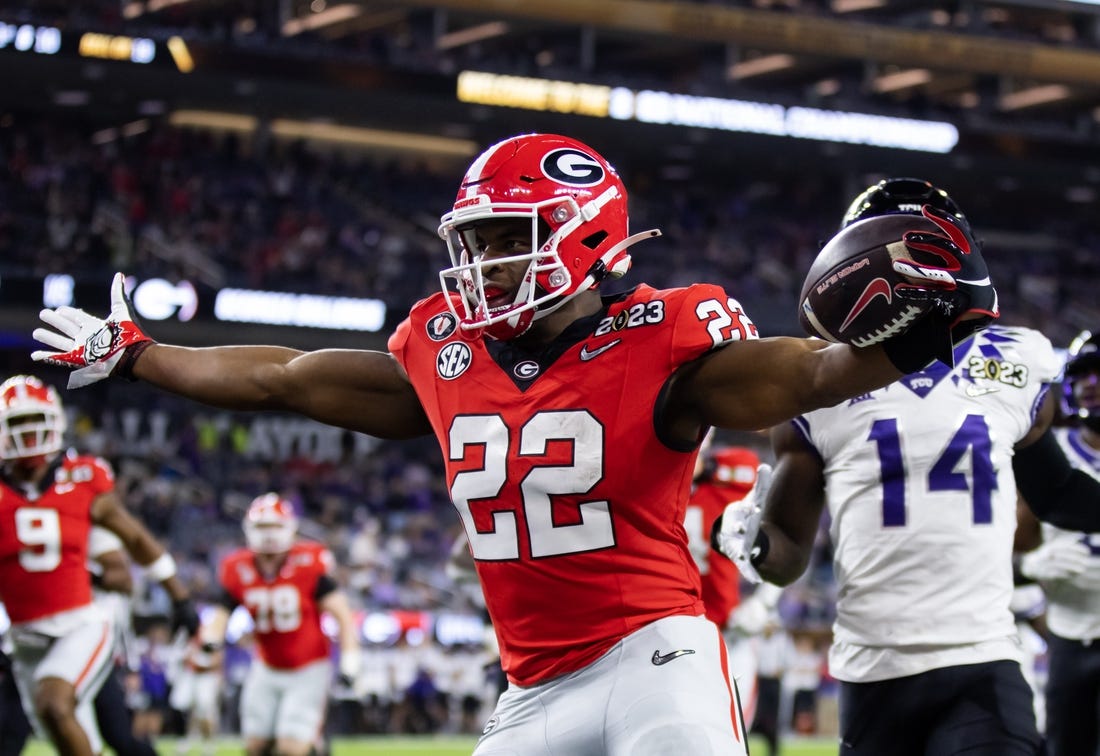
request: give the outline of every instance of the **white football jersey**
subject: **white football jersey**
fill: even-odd
[[[1044,583],[1047,600],[1047,620],[1050,630],[1060,637],[1078,640],[1100,640],[1100,533],[1088,534],[1063,530],[1043,522],[1043,538],[1046,543],[1059,540],[1084,542],[1088,546],[1092,556],[1086,569],[1080,574],[1070,579]],[[1062,429],[1056,430],[1056,436],[1071,464],[1100,480],[1100,451],[1089,446],[1082,440],[1078,429]]]
[[[1017,496],[1011,462],[1015,443],[1032,428],[1035,412],[1061,367],[1047,338],[1031,329],[991,327],[955,348],[956,368],[937,363],[882,389],[797,418],[793,422],[823,459],[838,592],[830,670],[838,679],[856,682],[895,678],[946,666],[1018,657],[1013,616],[1009,608],[1013,587],[1011,558]]]

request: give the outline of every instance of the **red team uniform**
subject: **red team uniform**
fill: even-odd
[[[249,549],[240,549],[224,558],[220,570],[220,582],[235,604],[244,606],[252,617],[259,656],[266,665],[276,670],[292,670],[329,658],[330,642],[322,631],[317,595],[319,586],[324,586],[324,593],[332,589],[332,582],[326,579],[333,564],[333,557],[327,548],[318,543],[299,541],[292,545],[284,563],[274,577],[267,579],[255,568],[254,553]]]
[[[38,495],[30,495],[13,487],[0,476],[0,596],[14,625],[92,604],[92,591],[87,572],[88,538],[92,526],[91,505],[97,496],[114,489],[114,476],[106,462],[97,458],[82,456],[65,456],[58,464],[53,483]]]
[[[11,633],[15,644],[14,671],[24,708],[41,735],[44,731],[31,706],[38,679],[57,677],[72,683],[76,696],[76,717],[95,751],[101,742],[91,701],[110,672],[115,632],[112,618],[94,603],[87,567],[89,534],[92,527],[91,510],[93,500],[114,488],[113,472],[104,460],[83,456],[63,456],[47,472],[40,491],[17,488],[0,475],[0,596],[13,623]]]
[[[724,511],[727,504],[743,498],[752,487],[759,458],[749,449],[727,450],[744,456],[744,461],[739,464],[752,473],[746,483],[738,485],[710,480],[697,483],[688,506],[688,523],[697,518],[701,535],[709,544],[709,537],[713,524]],[[711,551],[706,561],[705,567],[701,566],[702,595],[706,611],[706,616],[724,630],[727,626],[730,614],[740,601],[740,575],[734,563],[723,555]]]
[[[510,343],[464,338],[441,294],[419,302],[391,339],[388,347],[407,371],[444,450],[450,493],[465,525],[491,617],[498,631],[504,668],[512,682],[526,686],[577,670],[591,663],[629,634],[665,616],[704,614],[699,575],[691,556],[682,525],[695,462],[694,448],[670,449],[655,433],[654,410],[667,380],[678,367],[729,340],[756,338],[756,329],[737,303],[716,286],[703,285],[661,292],[643,284],[625,295],[609,298],[607,310],[577,323],[546,351],[529,355]],[[468,411],[476,395],[480,405],[475,415]],[[608,449],[630,449],[629,453],[606,454]]]
[[[752,449],[740,447],[725,447],[709,451],[702,474],[698,476],[688,504],[685,522],[690,545],[700,571],[703,599],[707,617],[721,629],[726,640],[731,675],[739,690],[744,720],[751,725],[755,714],[758,695],[756,654],[748,634],[731,624],[731,613],[741,604],[740,575],[733,561],[711,548],[710,539],[711,528],[730,502],[743,499],[755,484],[760,458]]]

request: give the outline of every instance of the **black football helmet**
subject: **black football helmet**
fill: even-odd
[[[974,238],[965,216],[957,204],[945,191],[922,179],[912,178],[888,178],[880,181],[866,189],[853,200],[843,218],[839,229],[843,229],[856,222],[868,218],[891,214],[905,214],[920,215],[923,205],[930,205],[948,213],[956,218],[969,237]]]
[[[1086,425],[1094,430],[1100,431],[1100,404],[1093,406],[1081,406],[1075,395],[1075,382],[1089,371],[1100,371],[1100,333],[1094,334],[1087,330],[1081,332],[1071,343],[1067,351],[1067,357],[1062,384],[1063,411],[1069,416],[1080,418]]]

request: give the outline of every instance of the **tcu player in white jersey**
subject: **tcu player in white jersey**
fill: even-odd
[[[162,583],[174,601],[175,625],[186,625],[192,633],[199,624],[185,587],[176,576],[173,559],[125,508],[114,488],[113,472],[103,459],[62,453],[66,418],[56,391],[33,376],[15,376],[0,384],[0,594],[12,621],[13,667],[21,699],[29,717],[63,755],[86,756],[100,752],[100,740],[91,701],[111,669],[114,646],[114,617],[93,602],[87,563],[90,527],[96,523],[113,531],[150,576]]]
[[[1100,534],[1066,530],[1044,522],[1041,526],[1042,545],[1021,558],[1020,573],[1039,582],[1046,593],[1049,665],[1046,693],[1047,744],[1051,756],[1095,755],[1100,745]],[[1058,429],[1055,433],[1070,462],[1100,481],[1100,335],[1083,332],[1070,345],[1063,382],[1063,405],[1067,415],[1078,420],[1076,427]]]
[[[748,576],[756,573],[781,586],[794,580],[805,570],[824,504],[829,506],[838,597],[829,672],[840,681],[841,755],[850,756],[985,755],[1036,754],[1041,747],[1029,688],[1022,675],[1010,602],[1013,590],[1012,550],[1017,518],[1017,485],[1037,514],[1063,522],[1100,523],[1100,488],[1080,475],[1061,475],[1069,466],[1049,431],[1055,405],[1047,387],[1061,371],[1050,342],[1035,330],[994,326],[955,347],[955,368],[935,363],[890,385],[832,407],[807,413],[771,433],[777,461],[774,477],[762,468],[759,489],[770,487],[763,513],[737,503],[727,509],[715,538]],[[929,203],[969,224],[946,193],[919,179],[890,179],[871,187],[854,201],[843,224],[886,213],[917,213]]]

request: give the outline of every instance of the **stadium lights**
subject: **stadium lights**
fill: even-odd
[[[510,26],[506,23],[499,20],[470,27],[465,29],[442,34],[437,38],[435,46],[437,50],[446,50],[502,36],[510,31]]]
[[[931,71],[924,68],[917,68],[904,70],[894,71],[877,76],[872,83],[872,88],[874,92],[882,94],[921,86],[929,83],[932,79]]]
[[[727,73],[729,78],[738,80],[786,69],[793,67],[795,63],[794,56],[789,54],[773,54],[740,61],[728,67]]]
[[[464,70],[458,77],[457,96],[460,101],[498,106],[569,113],[662,125],[681,126],[800,138],[938,153],[949,153],[959,141],[958,129],[951,123],[801,107],[785,107],[778,104],[696,96],[649,90],[636,91],[623,87],[614,88]]]
[[[324,122],[289,119],[273,119],[270,124],[271,135],[279,138],[300,139],[370,148],[378,148],[457,157],[470,157],[476,154],[479,145],[472,140],[357,127]],[[259,125],[259,118],[249,115],[219,111],[191,110],[176,110],[168,117],[172,126],[210,129],[216,131],[230,131],[248,134],[255,132]]]
[[[998,108],[1003,111],[1017,110],[1067,99],[1070,95],[1070,91],[1067,86],[1059,84],[1051,84],[1033,87],[1002,95],[998,99]]]
[[[198,127],[221,131],[254,132],[258,125],[258,120],[255,116],[215,111],[191,110],[176,110],[169,117],[170,124],[177,127]]]
[[[304,139],[366,147],[375,147],[424,153],[466,157],[476,155],[478,144],[471,140],[362,128],[329,123],[282,119],[276,119],[271,122],[271,133],[278,137],[297,139]]]
[[[386,306],[381,300],[225,288],[218,291],[215,297],[214,312],[216,320],[272,325],[377,332],[385,326]]]
[[[881,7],[885,5],[885,0],[832,0],[830,6],[832,11],[836,13],[845,13],[863,11]]]
[[[315,31],[321,28],[352,19],[362,14],[363,9],[356,5],[346,4],[332,7],[321,11],[286,21],[281,28],[283,36],[293,36],[308,31]]]

